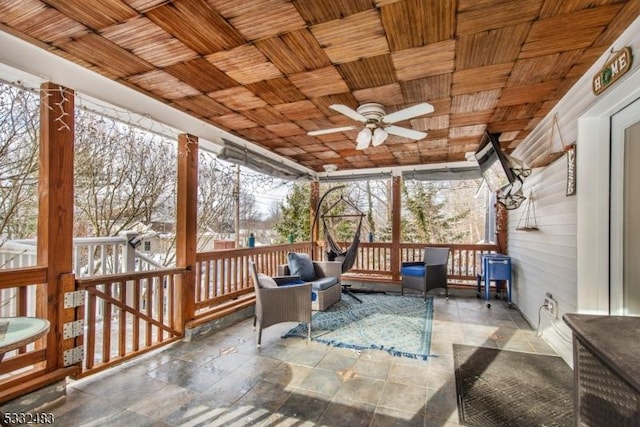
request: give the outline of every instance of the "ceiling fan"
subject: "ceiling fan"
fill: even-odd
[[[391,125],[394,123],[430,113],[434,111],[433,105],[425,102],[388,114],[386,114],[383,104],[375,103],[366,103],[361,105],[355,110],[343,104],[335,104],[328,106],[332,109],[354,120],[364,123],[364,128],[358,133],[356,149],[363,150],[367,148],[370,144],[377,146],[383,143],[390,134],[416,140],[426,137],[427,133],[397,126]],[[348,126],[314,131],[309,131],[308,135],[315,136],[356,129],[358,126]]]

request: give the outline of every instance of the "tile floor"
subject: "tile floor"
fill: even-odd
[[[69,381],[66,402],[52,409],[57,426],[242,426],[252,425],[273,426],[457,426],[458,421],[452,351],[452,343],[458,343],[548,354],[555,353],[535,332],[516,310],[507,308],[503,301],[494,301],[488,310],[481,299],[457,297],[435,297],[431,353],[438,356],[425,361],[390,356],[386,352],[374,350],[358,351],[335,348],[297,338],[283,339],[279,338],[295,323],[285,323],[264,329],[262,348],[257,348],[251,318],[195,342],[179,342],[110,370],[79,381]]]

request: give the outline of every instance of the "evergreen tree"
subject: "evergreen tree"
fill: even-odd
[[[469,215],[469,209],[448,217],[445,211],[446,200],[439,195],[441,189],[436,182],[412,182],[404,183],[402,188],[405,199],[404,205],[409,214],[408,218],[403,216],[401,228],[402,240],[410,242],[445,243],[462,242],[466,237],[466,233],[457,231],[457,224]]]
[[[310,241],[310,211],[309,207],[310,197],[310,184],[294,184],[290,192],[287,194],[285,202],[281,204],[279,208],[282,216],[281,221],[275,224],[274,228],[280,237],[282,242],[287,241],[289,235],[292,235],[294,241]]]

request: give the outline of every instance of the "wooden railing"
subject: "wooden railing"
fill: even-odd
[[[467,285],[475,284],[477,275],[480,271],[480,260],[482,254],[497,252],[497,246],[493,244],[430,244],[429,246],[448,247],[452,250],[449,257],[448,276],[450,284]],[[360,242],[358,256],[354,266],[345,277],[356,280],[361,279],[372,280],[381,279],[385,281],[391,281],[394,274],[394,269],[391,264],[392,243]],[[421,243],[400,243],[400,262],[421,261],[424,257],[424,249],[426,245]],[[345,248],[348,243],[341,243]],[[395,272],[399,271],[399,266]]]
[[[195,318],[188,326],[193,326],[254,304],[253,286],[248,275],[248,259],[255,260],[259,271],[272,276],[277,274],[277,265],[286,263],[286,254],[291,251],[310,253],[311,245],[308,241],[304,243],[237,249],[223,250],[197,254],[195,281],[195,303],[196,309]],[[359,251],[355,266],[343,278],[357,280],[395,282],[392,277],[399,274],[399,265],[396,269],[391,265],[392,243],[368,243],[362,242],[359,247]],[[440,246],[452,248],[449,260],[449,283],[459,285],[475,285],[476,277],[480,270],[480,259],[482,254],[496,252],[496,245],[454,244],[437,244],[429,246]],[[400,247],[401,255],[400,262],[423,260],[425,244],[402,243]]]
[[[76,288],[86,291],[85,301],[79,317],[84,319],[85,326],[83,375],[103,369],[178,339],[182,337],[175,324],[176,297],[178,280],[187,270],[179,268],[76,279]]]
[[[196,322],[209,319],[227,313],[227,309],[235,309],[248,306],[254,303],[253,286],[249,278],[248,263],[250,259],[255,261],[259,271],[272,276],[277,274],[277,265],[286,263],[286,257],[288,252],[310,252],[310,243],[303,243],[214,251],[197,254],[196,261],[195,284],[195,303],[196,309],[195,318]]]
[[[116,274],[137,271],[144,271],[157,269],[163,267],[143,253],[138,251],[127,242],[132,239],[139,236],[137,232],[125,231],[116,236],[108,237],[81,237],[73,239],[72,269],[76,277],[84,277]],[[0,269],[36,266],[36,239],[24,239],[5,242],[0,246]]]
[[[189,275],[185,268],[176,268],[115,274],[96,277],[75,277],[72,273],[67,281],[70,290],[85,291],[85,305],[76,308],[75,319],[83,319],[85,334],[50,350],[56,352],[78,345],[84,345],[84,357],[80,367],[73,374],[84,376],[101,370],[181,338],[183,325],[176,324],[181,308],[177,296],[182,295],[181,282]],[[254,259],[260,272],[273,276],[277,274],[277,266],[286,263],[286,255],[290,252],[311,253],[311,243],[305,243],[238,249],[220,250],[197,254],[194,278],[195,284],[195,315],[184,320],[189,328],[252,306],[255,301],[252,282],[249,278],[248,261]],[[47,269],[39,267],[0,271],[0,316],[35,316],[36,296],[45,288]],[[20,382],[46,374],[48,356],[45,338],[35,343],[7,354],[0,368],[0,393]],[[361,242],[355,267],[343,278],[347,279],[397,283],[398,272],[392,264],[392,244]],[[480,254],[496,252],[496,245],[467,245],[449,244],[451,251],[449,263],[449,284],[473,285],[480,268]],[[422,260],[425,244],[402,243],[400,247],[400,262]]]
[[[382,277],[391,278],[392,270],[391,263],[392,243],[369,243],[361,242],[358,249],[358,255],[354,267],[349,271],[350,275],[372,275]],[[341,243],[342,247],[347,247],[348,243]]]
[[[475,286],[477,276],[480,272],[481,268],[481,255],[489,253],[496,253],[498,249],[496,244],[431,244],[428,246],[445,247],[449,247],[450,251],[448,267],[448,280],[449,284],[465,285],[471,285]],[[425,244],[413,244],[403,243],[401,246],[401,259],[403,262],[408,261],[422,261],[424,258],[424,252]]]
[[[0,317],[36,316],[35,303],[36,288],[46,281],[47,269],[42,267],[32,267],[28,268],[4,270],[0,271]],[[46,360],[46,340],[44,337],[32,343],[7,353],[0,364],[0,393],[42,374],[47,371]],[[35,301],[31,305],[29,301]]]

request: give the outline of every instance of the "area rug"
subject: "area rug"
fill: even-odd
[[[325,311],[314,314],[312,318],[312,340],[334,346],[361,350],[372,349],[384,350],[393,355],[426,360],[429,356],[431,338],[433,311],[433,303],[431,298],[427,298],[426,303],[422,297],[384,295],[380,294],[358,294],[362,304],[348,296],[344,296],[341,300]],[[292,337],[307,337],[306,325],[301,324],[286,333],[283,338]]]
[[[572,370],[560,357],[453,344],[459,418],[462,425],[471,426],[547,426],[573,426],[573,377]]]

